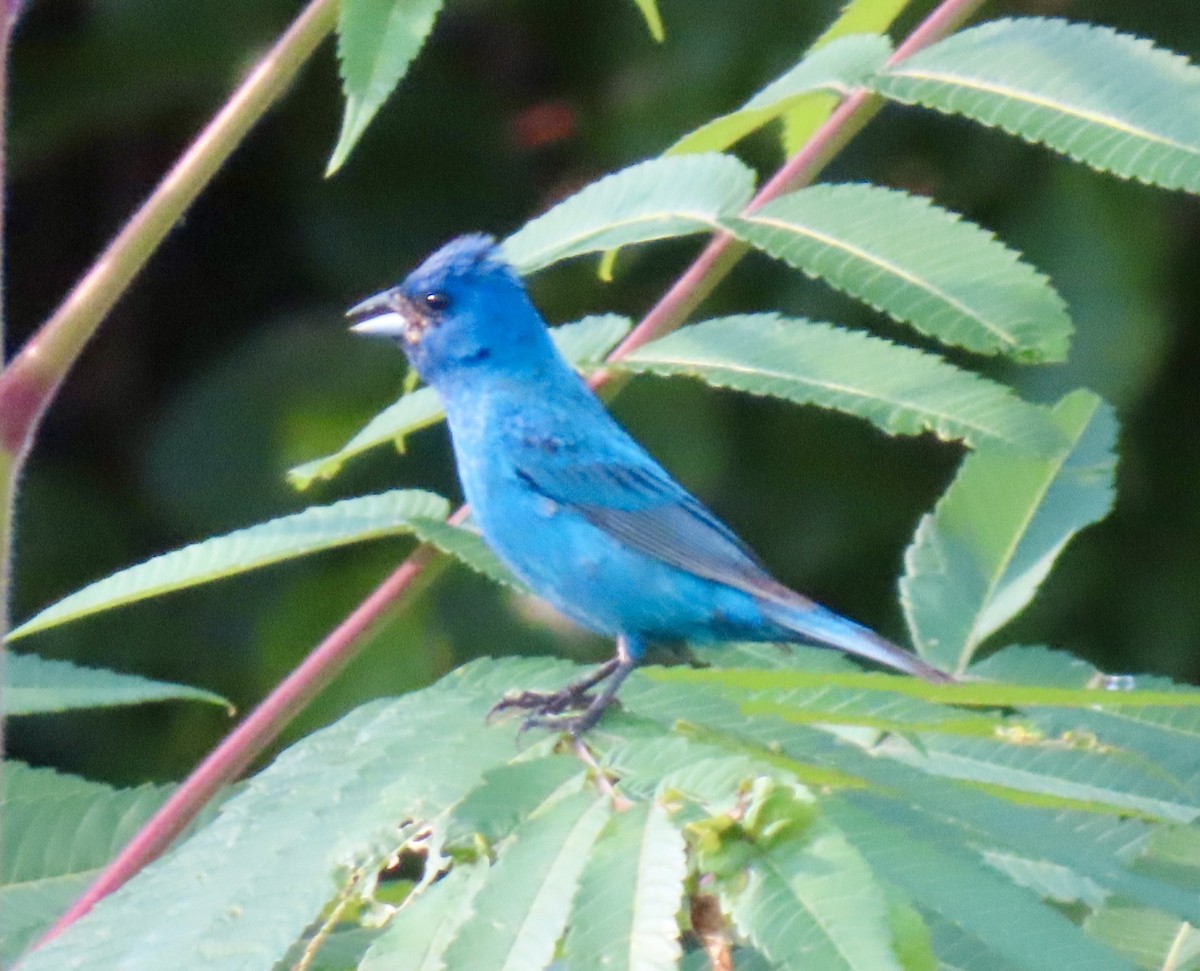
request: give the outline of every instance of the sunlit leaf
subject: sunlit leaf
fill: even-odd
[[[901,581],[902,602],[915,645],[928,660],[949,670],[963,671],[980,644],[1027,606],[1068,541],[1076,532],[1106,515],[1112,503],[1117,425],[1110,408],[1093,394],[1079,390],[1061,401],[1052,413],[1067,445],[1053,458],[1036,458],[982,449],[966,457],[957,476],[932,513],[924,516],[906,556],[906,572]]]
[[[602,832],[585,867],[573,906],[564,947],[567,971],[601,968],[611,971],[669,971],[677,967],[681,951],[676,913],[680,908],[686,870],[684,838],[659,804],[643,803],[613,817]]]
[[[1180,56],[1154,46],[1151,42],[1103,27],[1042,18],[1000,19],[958,33],[882,71],[869,85],[887,97],[969,117],[1049,147],[1097,169],[1163,187],[1200,191],[1200,70]]]
[[[1005,387],[958,368],[933,355],[861,333],[796,318],[784,318],[774,314],[753,314],[721,318],[691,325],[636,350],[619,361],[619,368],[646,373],[695,376],[710,384],[842,411],[865,419],[892,435],[914,435],[929,431],[941,439],[962,441],[973,446],[992,444],[1040,454],[1052,454],[1062,442],[1046,411],[1022,401]]]
[[[14,716],[172,700],[194,700],[229,707],[229,702],[215,693],[179,684],[153,680],[105,669],[79,666],[66,661],[48,659],[29,654],[12,652],[6,656],[3,669],[3,690],[0,694],[0,712],[8,716]]]
[[[525,225],[501,244],[505,257],[525,275],[561,260],[624,245],[717,230],[720,218],[740,211],[753,195],[755,173],[734,157],[712,153],[650,159],[600,179]]]
[[[131,789],[120,789],[7,759],[0,779],[0,870],[0,958],[8,968],[19,950],[50,926],[167,797],[167,787],[146,785]]]
[[[869,34],[858,34],[834,41],[806,56],[790,70],[762,89],[737,110],[713,119],[676,141],[665,154],[670,155],[694,152],[721,151],[753,132],[790,112],[797,110],[803,100],[812,98],[815,93],[841,90],[855,86],[880,68],[892,51],[886,37]]]
[[[411,520],[446,518],[450,504],[442,497],[416,490],[395,490],[386,493],[344,500],[327,506],[319,506],[187,546],[153,558],[95,582],[51,605],[14,630],[9,638],[20,637],[105,610],[245,572],[279,562],[352,543],[412,532]]]
[[[340,134],[327,167],[327,174],[331,174],[340,168],[379,109],[401,80],[426,39],[443,4],[443,0],[341,0],[338,27],[338,54],[346,102]]]
[[[726,221],[730,229],[755,246],[814,277],[823,280],[941,342],[981,353],[1005,355],[1021,361],[1060,361],[1065,357],[1072,327],[1063,302],[1048,280],[985,230],[916,196],[865,184],[815,186],[784,196],[749,214]]]

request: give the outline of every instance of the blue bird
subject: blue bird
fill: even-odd
[[[348,312],[355,333],[395,339],[423,380],[437,390],[444,404],[462,487],[484,539],[515,575],[564,614],[587,629],[616,638],[616,656],[583,679],[555,693],[524,692],[505,696],[493,710],[519,708],[532,712],[524,724],[566,729],[577,736],[593,726],[651,642],[798,641],[837,649],[937,683],[954,679],[867,629],[778,583],[741,539],[675,480],[615,420],[558,351],[520,279],[489,236],[467,234],[438,249],[397,286],[360,303]]]

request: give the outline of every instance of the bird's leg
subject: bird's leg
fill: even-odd
[[[590,704],[592,700],[587,692],[594,686],[612,675],[618,668],[621,660],[619,656],[609,660],[578,681],[573,682],[556,692],[546,692],[524,691],[507,694],[491,708],[488,714],[489,719],[498,712],[513,709],[531,710],[540,715],[553,715]]]
[[[554,693],[526,692],[508,695],[495,705],[489,713],[489,717],[495,712],[511,708],[521,708],[533,712],[523,723],[521,730],[538,727],[567,731],[578,738],[597,722],[601,715],[613,702],[620,686],[635,666],[641,653],[641,643],[621,634],[617,639],[617,655],[582,679]],[[589,694],[589,689],[608,679],[600,693],[594,696]],[[580,708],[584,709],[579,715],[566,715],[562,713]]]

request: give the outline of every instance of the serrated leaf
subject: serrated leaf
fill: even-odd
[[[486,880],[489,868],[486,862],[456,864],[447,875],[415,898],[407,901],[376,941],[370,946],[358,971],[441,971],[445,966],[445,952],[472,916],[474,901]]]
[[[471,529],[439,520],[416,518],[412,523],[414,533],[424,542],[431,544],[483,576],[516,590],[528,593],[528,589],[509,571],[485,542],[480,534]]]
[[[441,421],[444,415],[440,399],[432,388],[423,387],[405,395],[373,418],[340,449],[333,454],[307,462],[290,470],[287,477],[294,488],[305,490],[316,480],[333,478],[350,458],[377,446],[392,443],[402,450],[405,437],[416,431]],[[568,361],[585,373],[600,362],[608,352],[630,330],[630,319],[617,315],[607,314],[586,317],[578,321],[551,328],[550,333],[560,351]]]
[[[33,768],[11,759],[5,762],[0,784],[0,875],[0,959],[7,967],[19,951],[52,924],[150,815],[159,807],[169,792],[168,787],[147,785],[122,790],[43,768]]]
[[[570,918],[570,927],[564,945],[567,970],[602,969],[606,971],[669,971],[677,967],[681,952],[676,914],[681,902],[687,870],[684,839],[661,805],[642,803],[612,817],[598,838],[581,877]]]
[[[1200,70],[1182,57],[1154,46],[1148,41],[1102,27],[1044,18],[1001,19],[962,31],[884,70],[869,83],[874,90],[892,99],[963,115],[1051,148],[1091,167],[1162,187],[1200,192]]]
[[[1089,746],[1074,746],[1056,738],[986,739],[944,735],[923,735],[921,752],[896,740],[885,741],[888,756],[932,774],[1023,792],[1060,801],[1062,805],[1086,804],[1167,821],[1190,822],[1200,818],[1200,800],[1154,763]]]
[[[1052,454],[1060,447],[1061,437],[1044,410],[1020,400],[1008,388],[955,367],[936,356],[858,332],[775,314],[746,314],[696,323],[640,348],[620,360],[615,366],[636,372],[697,377],[713,385],[834,409],[863,418],[892,435],[914,435],[929,431],[941,439],[962,441],[973,446],[988,444],[1039,454]]]
[[[679,139],[667,150],[666,155],[723,150],[753,132],[799,107],[801,101],[810,98],[814,93],[836,91],[855,86],[881,68],[892,50],[888,38],[875,34],[859,34],[836,40],[818,50],[808,54],[790,70],[762,89],[737,110],[713,119]]]
[[[330,175],[340,168],[379,109],[401,80],[426,39],[443,4],[443,0],[341,0],[338,24],[338,55],[346,103],[339,137],[328,164],[326,174]]]
[[[567,756],[553,756],[545,758],[524,760],[510,765],[499,766],[484,773],[480,785],[470,792],[453,810],[444,828],[444,840],[449,845],[478,836],[492,844],[508,836],[513,828],[554,796],[579,790],[585,769],[578,759]]]
[[[658,8],[657,0],[633,0],[641,13],[651,36],[655,41],[661,43],[665,38],[665,31],[660,12]]]
[[[484,771],[517,757],[511,730],[485,727],[484,718],[496,695],[473,690],[461,675],[405,697],[371,702],[288,749],[222,806],[218,818],[141,873],[59,936],[23,959],[24,971],[87,969],[91,971],[160,971],[165,967],[185,967],[193,971],[271,969],[342,889],[377,871],[406,840],[461,799],[476,784]]]
[[[1066,544],[1078,531],[1106,516],[1113,502],[1117,426],[1111,408],[1091,392],[1077,391],[1062,400],[1053,410],[1053,418],[1067,444],[1056,457],[1038,458],[981,450],[965,458],[960,471],[933,511],[922,519],[905,557],[905,574],[900,583],[902,603],[914,645],[931,663],[961,673],[985,639],[1011,620],[1029,603]]]
[[[815,278],[819,278],[943,343],[986,354],[1000,354],[1022,361],[1060,361],[1065,359],[1072,327],[1064,304],[1047,279],[985,230],[917,196],[866,184],[817,185],[783,196],[746,216],[725,220],[729,229],[758,248]]]
[[[506,258],[524,275],[561,260],[630,244],[717,230],[720,218],[739,212],[752,197],[755,173],[731,155],[699,154],[648,160],[600,179],[525,225],[501,244]]]
[[[845,796],[828,800],[824,805],[827,816],[840,828],[881,878],[905,891],[921,909],[932,910],[1015,966],[1030,971],[1130,971],[1128,963],[1084,934],[1064,916],[1044,905],[1028,891],[1015,886],[949,842],[925,840],[848,801]]]
[[[5,660],[3,671],[4,683],[0,698],[0,712],[8,716],[14,716],[172,700],[200,701],[231,708],[230,703],[219,695],[202,689],[169,682],[158,681],[105,669],[79,666],[66,661],[46,659],[30,654],[10,653]]]
[[[611,814],[609,799],[584,792],[560,800],[538,815],[529,818],[515,831],[475,901],[475,915],[445,954],[447,971],[543,971],[549,963],[565,924],[578,881],[592,845]]]
[[[900,971],[901,967],[892,949],[886,898],[866,863],[840,833],[825,825],[808,840],[789,839],[762,846],[750,857],[744,886],[722,894],[737,926],[777,968],[799,971],[814,967],[863,971]]]
[[[344,500],[325,506],[318,506],[178,549],[125,569],[74,592],[26,621],[8,636],[13,639],[126,604],[205,583],[294,558],[353,543],[411,532],[412,518],[445,518],[450,508],[446,499],[420,490],[395,490],[384,493]]]
[[[1129,690],[1110,690],[1101,682],[1082,689],[968,680],[952,684],[933,684],[907,676],[877,672],[851,673],[795,669],[696,669],[676,667],[672,668],[647,668],[640,673],[642,679],[658,682],[679,682],[710,683],[723,688],[740,688],[749,691],[781,691],[818,687],[822,685],[891,692],[901,695],[954,705],[1021,709],[1041,706],[1106,711],[1139,711],[1184,709],[1193,713],[1200,705],[1200,690],[1178,687]]]

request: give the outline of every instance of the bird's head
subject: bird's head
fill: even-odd
[[[541,316],[531,304],[519,277],[501,254],[492,236],[473,234],[456,238],[433,253],[398,285],[356,305],[346,314],[355,322],[351,330],[359,334],[389,338],[397,342],[421,376],[427,382],[441,389],[479,369],[499,369],[507,372],[537,363],[549,342]]]

